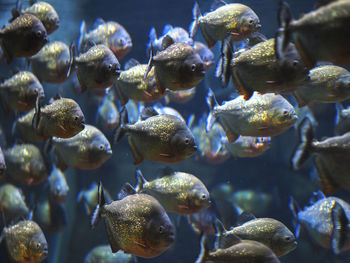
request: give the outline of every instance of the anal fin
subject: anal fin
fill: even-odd
[[[144,158],[137,150],[130,136],[128,139],[131,150],[135,161],[134,162],[135,165],[140,164],[144,159]]]
[[[250,90],[245,88],[237,72],[234,69],[233,74],[233,80],[235,84],[237,90],[240,95],[243,95],[243,98],[246,100],[250,99],[250,98],[253,94],[254,93]]]
[[[323,191],[327,194],[325,195],[329,195],[333,194],[339,190],[340,188],[332,179],[326,166],[320,157],[317,157],[314,162],[316,168],[322,185]]]

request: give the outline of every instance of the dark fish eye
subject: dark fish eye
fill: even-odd
[[[99,148],[100,150],[104,150],[104,146],[102,145],[100,145]]]
[[[287,241],[290,241],[291,239],[291,237],[287,236],[289,237],[285,237],[286,242]]]
[[[249,20],[249,24],[253,24],[254,20],[250,19],[252,20]]]
[[[121,38],[119,41],[121,46],[124,46],[125,44],[125,40]]]
[[[163,233],[164,232],[164,228],[165,227],[161,226],[159,228],[159,233]]]
[[[36,244],[36,246],[39,250],[41,247],[41,243],[40,242]]]
[[[287,116],[288,115],[288,111],[286,110],[284,110],[282,114],[285,116]]]
[[[43,34],[42,31],[38,31],[37,30],[36,35],[38,38],[42,37]]]
[[[78,121],[78,116],[75,116],[74,120],[77,121]]]
[[[202,194],[201,199],[204,200],[208,197],[204,194]]]
[[[196,65],[194,64],[191,65],[191,70],[194,71],[196,70]]]
[[[37,94],[39,93],[38,90],[39,89],[34,89],[34,94],[38,95]]]
[[[299,64],[297,60],[294,60],[293,63],[294,68],[295,67]]]
[[[189,139],[187,137],[184,141],[185,144],[188,144],[189,143]]]

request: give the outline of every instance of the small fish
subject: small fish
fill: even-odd
[[[37,134],[42,137],[47,139],[53,136],[61,138],[70,138],[74,136],[84,129],[85,118],[83,113],[78,103],[71,99],[67,98],[55,97],[51,103],[43,107],[36,107],[34,114],[32,118],[33,128]]]
[[[21,190],[15,186],[7,183],[0,186],[0,211],[3,215],[6,220],[9,221],[15,220],[21,218],[27,218],[29,214],[29,210],[25,202],[25,198]]]
[[[256,191],[251,189],[248,189],[244,190],[238,190],[233,193],[231,198],[230,199],[232,203],[240,208],[244,211],[247,211],[253,213],[257,215],[266,215],[267,211],[271,208],[272,204],[273,198],[272,194],[263,192]]]
[[[83,20],[80,27],[80,36],[78,46],[80,52],[86,52],[90,48],[95,45],[103,44],[109,48],[114,54],[119,61],[130,52],[133,46],[131,37],[124,27],[118,23],[114,21],[108,21],[106,22],[101,19],[97,19],[95,23],[96,27],[90,31],[86,33],[86,26]]]
[[[349,230],[350,210],[350,205],[341,199],[336,197],[325,197],[323,193],[319,191],[313,195],[315,200],[311,205],[301,210],[295,200],[292,197],[289,205],[297,224],[296,229],[296,236],[298,237],[300,230],[305,230],[310,238],[317,244],[322,247],[328,249],[332,249],[335,254],[339,254],[339,253],[350,249],[350,237],[346,234]]]
[[[285,2],[281,2],[279,9],[279,28],[276,35],[282,37],[280,42],[276,44],[276,48],[283,52],[288,42],[293,40],[298,51],[308,68],[313,68],[317,62],[331,62],[338,65],[349,65],[350,61],[350,46],[347,44],[350,40],[350,29],[346,26],[350,21],[350,1],[331,1],[333,2],[306,14],[297,20],[293,20],[289,7]]]
[[[16,7],[16,8],[12,10],[12,14],[13,16],[12,20],[19,16],[23,14],[30,14],[35,16],[41,21],[45,28],[47,32],[47,34],[51,34],[52,33],[58,29],[60,20],[58,15],[56,11],[53,6],[46,2],[40,1],[34,1],[34,2],[31,6],[26,9],[22,10],[21,5],[22,5],[20,0],[17,0]]]
[[[129,254],[127,254],[122,251],[121,250],[116,253],[112,253],[111,249],[109,245],[99,245],[90,250],[87,255],[86,255],[83,263],[128,263],[135,262],[135,259],[133,255]]]
[[[190,35],[192,39],[199,27],[203,36],[207,43],[209,48],[211,48],[215,45],[217,41],[222,41],[228,35],[232,36],[233,41],[240,41],[248,37],[252,33],[259,30],[261,26],[259,18],[251,8],[242,4],[227,4],[222,1],[219,2],[223,4],[212,11],[207,13],[202,16],[197,1],[193,8],[193,21],[190,27]]]
[[[35,16],[30,14],[23,14],[18,17],[9,24],[0,30],[0,37],[2,48],[6,57],[8,65],[12,61],[13,57],[29,57],[35,55],[47,42],[47,33],[45,28],[41,21]]]
[[[174,27],[168,24],[166,25],[165,25],[163,29],[162,35],[158,40],[156,31],[154,27],[152,27],[149,33],[149,37],[150,41],[147,45],[148,50],[152,48],[154,53],[158,53],[156,52],[164,50],[163,44],[163,40],[166,35],[167,35],[172,38],[175,42],[185,43],[192,46],[193,44],[193,39],[189,37],[189,34],[184,28],[180,27]]]
[[[164,99],[165,99],[165,103],[168,104],[171,102],[175,102],[177,103],[184,104],[188,102],[194,98],[196,94],[196,87],[193,87],[193,88],[186,90],[182,90],[174,91],[168,90],[166,91]]]
[[[60,169],[54,166],[53,167],[50,174],[48,178],[49,190],[50,196],[50,200],[54,201],[56,203],[60,203],[64,202],[68,194],[69,188],[69,187],[64,174]]]
[[[121,199],[108,204],[105,201],[101,184],[99,186],[99,202],[94,213],[91,223],[92,227],[95,227],[101,217],[105,217],[105,224],[110,246],[113,253],[122,250],[126,253],[134,254],[136,256],[147,258],[152,258],[161,254],[173,244],[175,238],[174,227],[164,209],[154,197],[144,194],[137,194],[130,184],[126,184],[119,195]]]
[[[162,96],[159,91],[156,85],[155,74],[154,66],[152,67],[148,74],[147,79],[143,79],[145,74],[148,66],[145,64],[141,64],[134,59],[130,59],[125,66],[125,70],[120,73],[120,76],[116,80],[114,86],[122,107],[131,99],[135,101],[149,102],[153,102],[159,100]]]
[[[90,216],[93,212],[98,203],[98,186],[99,185],[94,182],[93,182],[90,187],[91,188],[82,190],[78,193],[77,200],[79,202],[83,202],[86,214]],[[104,196],[107,204],[112,202],[112,200],[111,196],[108,191],[104,188]]]
[[[213,52],[207,46],[201,42],[197,41],[195,41],[193,46],[195,50],[199,55],[207,68],[214,64],[215,60],[215,56]]]
[[[320,178],[323,189],[328,195],[336,192],[341,188],[346,189],[350,189],[350,180],[348,174],[350,166],[350,154],[349,156],[350,148],[350,132],[343,134],[345,135],[331,137],[320,141],[314,138],[314,134],[311,122],[308,118],[305,118],[300,125],[298,131],[300,143],[296,147],[291,157],[291,166],[297,171],[308,159],[313,154],[317,154],[314,162]]]
[[[53,137],[52,141],[52,145],[53,151],[56,155],[57,159],[57,166],[63,171],[70,167],[78,169],[88,170],[97,169],[103,164],[110,158],[112,154],[112,150],[109,142],[105,136],[100,130],[95,127],[91,125],[85,125],[84,129],[76,135],[70,138],[59,138]]]
[[[182,172],[176,172],[168,169],[164,171],[162,177],[148,182],[142,175],[140,170],[136,169],[137,186],[135,187],[136,192],[140,193],[144,192],[153,196],[158,200],[167,212],[174,212],[180,214],[192,214],[197,213],[210,206],[210,198],[209,193],[204,184],[198,178],[191,174]]]
[[[231,76],[234,83],[240,95],[244,95],[244,99],[249,99],[255,90],[261,94],[268,93],[291,93],[295,90],[308,79],[308,71],[306,67],[293,44],[289,44],[287,48],[283,59],[278,56],[275,49],[275,39],[270,39],[259,43],[250,48],[243,51],[238,51],[238,54],[233,53],[233,45],[229,40],[225,40],[224,45],[222,64],[222,84],[226,87]],[[216,75],[220,74],[219,70]]]
[[[270,248],[259,242],[251,240],[243,240],[233,234],[225,236],[222,232],[217,232],[217,238],[214,252],[209,250],[207,243],[207,237],[203,235],[200,242],[201,248],[200,253],[195,263],[211,262],[215,262],[219,263],[224,262],[247,263],[245,262],[254,263],[280,263],[277,257]]]
[[[53,233],[57,233],[61,231],[66,227],[67,223],[66,213],[62,204],[52,202],[48,199],[47,199],[36,202],[34,213],[34,219],[39,225],[43,231]]]
[[[73,56],[71,48],[64,43],[59,41],[54,41],[47,44],[35,55],[29,59],[31,70],[40,80],[49,83],[60,83],[65,82],[69,78],[71,71],[71,65]]]
[[[309,71],[309,79],[305,81],[302,85],[295,90],[293,94],[298,102],[298,106],[302,107],[310,103],[315,102],[329,103],[340,102],[349,98],[350,98],[350,72],[342,67],[330,65],[325,65],[314,68]]]
[[[232,100],[225,102],[222,106],[218,105],[211,90],[209,90],[207,101],[211,111],[208,117],[207,124],[208,122],[207,130],[209,130],[216,118],[225,131],[227,137],[229,142],[232,143],[237,140],[240,135],[244,136],[265,137],[270,137],[278,135],[284,132],[294,125],[297,119],[297,116],[293,107],[289,102],[280,95],[276,95],[271,93],[260,95],[256,92],[249,100],[245,100],[243,96],[239,96]]]
[[[125,114],[121,125],[118,129],[115,138],[115,142],[119,142],[124,135],[129,135],[129,144],[134,157],[135,164],[141,163],[144,159],[161,162],[170,163],[176,163],[184,160],[190,157],[196,151],[196,147],[192,133],[184,121],[175,116],[166,114],[157,114],[153,108],[146,108],[144,112],[144,118],[134,124],[127,124],[127,115]]]
[[[6,114],[11,110],[16,111],[22,111],[26,112],[34,108],[38,100],[42,100],[44,97],[44,89],[35,75],[28,71],[21,71],[11,77],[0,84],[0,96],[3,108]]]
[[[25,263],[34,262],[39,263],[43,261],[48,255],[48,245],[46,239],[42,230],[36,222],[28,220],[24,220],[3,229],[2,236],[5,240],[8,253],[11,259],[16,262],[21,263]]]
[[[176,42],[170,37],[166,36],[163,41],[164,50],[159,52],[154,57],[152,51],[145,77],[146,78],[153,65],[154,67],[157,86],[162,95],[166,89],[173,90],[173,91],[190,89],[196,86],[204,78],[206,69],[205,65],[193,47],[187,44]]]
[[[75,58],[73,63],[76,65],[77,76],[81,87],[81,91],[84,92],[89,88],[98,89],[105,89],[111,86],[114,82],[120,75],[120,65],[117,59],[112,51],[105,45],[100,44],[98,45],[92,46],[89,50]]]
[[[19,144],[7,149],[4,152],[5,159],[7,167],[6,173],[6,177],[12,181],[19,182],[29,185],[34,185],[39,184],[45,181],[49,175],[42,155],[39,149],[35,145],[29,144]]]
[[[119,126],[120,122],[120,115],[116,105],[115,104],[113,100],[109,94],[107,94],[102,100],[102,102],[97,111],[97,122],[101,124],[103,128],[109,130],[113,131]]]
[[[265,152],[270,148],[271,137],[255,137],[245,136],[241,136],[233,143],[224,143],[225,147],[235,158],[240,157],[257,157],[261,155]]]
[[[350,108],[344,108],[340,103],[336,103],[335,105],[337,114],[336,112],[335,130],[335,134],[338,135],[342,135],[348,132],[350,132]]]
[[[252,240],[257,241],[267,246],[274,252],[276,256],[280,257],[287,254],[296,248],[297,244],[296,239],[293,233],[281,222],[275,219],[271,218],[255,218],[250,212],[241,214],[238,220],[242,222],[242,224],[222,233],[222,235],[228,235],[233,234],[245,240]]]

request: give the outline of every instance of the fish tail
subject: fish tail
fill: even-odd
[[[210,110],[210,111],[207,117],[206,124],[206,130],[207,132],[210,130],[214,123],[216,118],[215,117],[213,114],[214,107],[218,105],[218,103],[215,97],[215,95],[213,91],[209,88],[208,90],[208,94],[206,100],[208,106]]]
[[[215,73],[216,77],[220,78],[221,82],[221,85],[225,88],[226,88],[230,79],[230,69],[231,63],[233,56],[233,47],[230,35],[224,39],[222,46],[221,55],[221,56]]]
[[[99,221],[100,220],[103,209],[103,207],[106,203],[104,195],[103,187],[101,182],[99,182],[98,191],[98,203],[94,211],[91,221],[91,228],[94,229]]]
[[[298,238],[300,233],[300,225],[298,221],[298,214],[301,210],[298,204],[292,196],[291,195],[290,200],[289,207],[292,213],[295,220],[295,232],[294,234],[296,238]]]
[[[190,34],[190,38],[193,38],[196,33],[198,29],[198,19],[201,15],[201,14],[198,2],[196,1],[193,8],[192,12],[193,16],[193,21],[190,26],[189,30]]]
[[[200,247],[201,247],[199,256],[198,257],[195,262],[196,263],[201,263],[205,262],[209,255],[209,249],[208,247],[207,238],[205,234],[202,234],[201,238],[200,239]]]
[[[342,112],[344,109],[343,105],[340,103],[335,103],[336,114],[335,125],[337,125],[341,120],[341,116]]]
[[[144,186],[147,182],[145,178],[143,176],[140,169],[136,169],[136,173],[135,174],[137,182],[137,184],[135,188],[136,192],[141,192],[144,188]]]
[[[114,141],[115,145],[117,143],[124,137],[125,133],[125,125],[129,123],[128,119],[128,115],[126,107],[123,107],[120,113],[121,119],[120,125],[117,129],[114,137]]]
[[[286,2],[282,1],[280,1],[278,11],[278,25],[279,27],[276,33],[275,38],[275,53],[277,57],[278,60],[282,59],[290,41],[290,36],[289,25],[292,19],[292,17],[291,12],[289,6]]]
[[[85,42],[86,36],[86,24],[84,20],[82,20],[79,31],[80,31],[80,33],[78,43],[78,50],[80,53],[83,47],[83,43]]]
[[[302,121],[298,128],[298,135],[300,144],[296,146],[296,147],[291,157],[291,165],[295,171],[296,170],[299,169],[307,159],[308,159],[312,152],[312,143],[314,138],[314,134],[312,124],[309,118],[305,117]]]
[[[335,202],[335,204],[332,210],[332,211],[333,230],[331,244],[332,242],[332,249],[335,254],[339,254],[346,243],[347,239],[347,230],[349,221],[343,208],[338,202]]]

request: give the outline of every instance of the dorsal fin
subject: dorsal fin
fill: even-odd
[[[249,221],[256,219],[256,217],[251,213],[247,211],[245,211],[241,213],[238,217],[237,224],[240,225],[241,225]]]
[[[241,242],[241,239],[237,236],[236,235],[229,232],[225,229],[223,224],[222,223],[218,218],[215,223],[216,232],[215,248],[218,249],[224,249],[232,246]]]
[[[325,194],[320,190],[316,191],[318,192],[313,192],[313,196],[310,199],[310,203],[312,204],[318,201],[326,198]]]
[[[227,3],[225,1],[221,0],[214,0],[210,8],[211,11],[213,11],[225,5],[227,5]]]
[[[103,24],[107,24],[106,23],[103,18],[99,17],[100,18],[97,18],[93,24],[92,28],[94,29]]]
[[[145,107],[140,114],[140,116],[141,120],[145,120],[150,117],[154,116],[159,115],[153,107]]]
[[[120,199],[120,200],[124,198],[129,195],[132,195],[137,193],[135,189],[132,187],[130,183],[125,183],[122,187],[119,193],[118,194],[118,199]]]
[[[166,24],[163,29],[162,35],[164,36],[165,35],[174,28],[172,27],[174,26],[169,25],[171,24]]]
[[[125,63],[124,70],[129,70],[129,69],[138,65],[140,65],[140,62],[133,58],[130,59]]]
[[[170,46],[175,43],[174,39],[168,35],[164,36],[164,37],[162,41],[162,49],[164,50]]]

